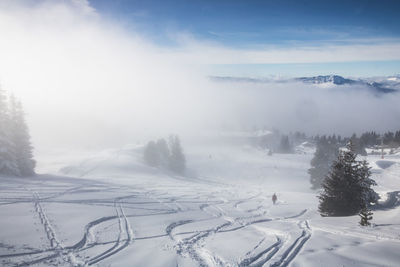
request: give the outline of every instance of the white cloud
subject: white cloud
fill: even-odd
[[[101,126],[106,130],[97,134],[99,141],[111,131],[132,133],[132,128],[142,133],[156,124],[172,123],[165,129],[174,128],[174,124],[168,117],[179,117],[180,110],[191,108],[193,117],[197,115],[196,106],[184,100],[199,97],[201,91],[188,89],[192,83],[200,84],[189,70],[182,68],[176,60],[165,58],[155,46],[136,35],[125,32],[113,23],[103,21],[93,13],[87,13],[85,4],[82,12],[76,11],[79,6],[63,4],[61,1],[56,3],[44,2],[30,7],[13,5],[0,11],[0,30],[4,41],[0,42],[0,78],[4,87],[21,97],[30,115],[35,141],[39,143],[46,139],[63,137],[66,143],[77,137],[92,143],[94,130]],[[175,105],[174,99],[180,100],[180,105]]]

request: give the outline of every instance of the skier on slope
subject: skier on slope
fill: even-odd
[[[277,200],[277,196],[275,192],[272,197],[272,201],[275,206]]]

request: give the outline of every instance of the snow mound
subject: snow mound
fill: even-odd
[[[385,169],[390,167],[394,164],[396,164],[396,162],[395,161],[385,160],[378,160],[380,161],[376,161],[376,165],[383,169]]]

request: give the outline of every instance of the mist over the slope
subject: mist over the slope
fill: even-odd
[[[210,48],[191,41],[186,47],[169,49],[156,46],[138,34],[124,29],[114,22],[105,20],[83,1],[45,1],[38,3],[30,1],[7,1],[0,8],[0,31],[2,35],[0,45],[0,80],[3,88],[19,97],[24,104],[36,151],[41,152],[44,147],[102,148],[144,141],[171,133],[177,133],[183,136],[195,135],[207,130],[232,129],[259,127],[277,128],[283,131],[304,131],[310,134],[335,132],[346,135],[356,132],[371,130],[384,131],[400,128],[399,94],[389,94],[378,97],[363,90],[355,90],[345,87],[327,89],[299,83],[274,84],[216,83],[208,79],[207,66],[188,63],[187,58]]]

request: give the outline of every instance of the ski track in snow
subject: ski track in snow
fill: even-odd
[[[97,263],[117,253],[127,247],[132,242],[133,238],[133,232],[128,219],[125,214],[121,204],[116,201],[115,204],[115,209],[117,214],[119,225],[119,231],[117,239],[112,247],[104,252],[103,252],[92,258],[85,264],[89,265],[89,266]]]
[[[243,260],[238,264],[240,267],[245,266],[262,266],[268,262],[278,251],[280,248],[282,244],[282,239],[277,236],[276,237],[276,242],[265,249],[258,253],[254,253],[253,251],[259,247],[257,246],[251,251],[246,254],[248,257]],[[261,243],[257,244],[261,246]],[[256,255],[251,255],[254,254]]]
[[[173,188],[174,192],[157,187],[144,190],[138,186],[127,187],[93,181],[89,183],[76,179],[69,183],[64,182],[59,186],[48,186],[46,182],[26,183],[24,186],[31,196],[13,197],[11,202],[9,195],[17,193],[18,182],[0,189],[0,193],[7,193],[8,197],[0,198],[0,202],[8,204],[3,207],[31,203],[42,227],[47,244],[27,250],[15,251],[14,245],[2,244],[3,249],[0,255],[0,264],[6,266],[96,266],[101,263],[108,264],[122,251],[137,243],[147,240],[162,244],[179,257],[188,258],[200,266],[289,266],[301,252],[306,244],[312,237],[312,230],[309,223],[307,209],[289,212],[280,216],[272,216],[271,209],[279,209],[279,205],[272,205],[267,196],[255,192],[240,197],[224,189],[212,191],[201,191],[188,194],[180,184]],[[65,223],[50,212],[51,206],[60,204],[85,209],[101,209],[103,216],[95,216],[85,222],[77,231],[81,233],[76,240],[68,239],[58,226]],[[260,239],[249,246],[249,250],[233,259],[224,258],[217,250],[213,250],[208,246],[211,241],[239,231],[250,231],[258,233]],[[155,222],[161,218],[169,218],[158,231],[146,233],[135,226],[135,220],[147,217]],[[348,236],[354,236],[366,239],[379,239],[378,237],[357,233],[313,227],[313,229]],[[398,191],[389,193],[388,199],[378,208],[391,208],[398,205]],[[277,227],[280,223],[290,225],[290,231],[283,232]],[[398,238],[382,237],[380,239],[399,242]],[[192,218],[191,211],[198,215]]]
[[[220,233],[233,232],[256,224],[269,222],[275,220],[284,220],[298,217],[304,214],[306,210],[291,216],[279,218],[262,218],[265,214],[253,213],[268,207],[260,205],[255,209],[245,210],[248,215],[235,218],[228,216],[228,212],[219,206],[226,205],[233,209],[241,210],[238,205],[257,199],[260,194],[243,199],[236,200],[216,199],[213,194],[203,201],[169,198],[162,200],[159,195],[150,197],[151,201],[128,201],[138,195],[129,195],[106,199],[63,200],[58,198],[66,195],[90,192],[85,186],[77,186],[58,192],[54,192],[45,197],[40,197],[38,192],[28,189],[33,195],[32,201],[50,245],[49,249],[30,252],[3,254],[0,258],[17,259],[9,266],[53,265],[58,265],[64,263],[69,266],[89,266],[97,264],[115,255],[127,247],[135,240],[143,240],[156,238],[169,237],[175,244],[176,253],[183,257],[188,256],[196,261],[201,266],[224,266],[229,265],[224,259],[204,247],[207,238]],[[112,202],[116,214],[98,218],[86,224],[83,230],[83,237],[76,244],[69,246],[64,245],[58,237],[55,229],[41,203],[61,203],[79,205],[111,206]],[[183,205],[188,203],[199,203],[198,209],[208,216],[204,219],[193,219],[174,221],[166,227],[164,235],[145,236],[134,238],[133,230],[129,221],[129,217],[164,215],[162,214],[184,213]],[[250,256],[251,252],[247,253],[248,258],[242,260],[239,266],[261,266],[270,260],[278,251],[282,245],[282,239],[277,236],[276,242],[256,255]],[[115,239],[107,242],[98,242],[95,229],[109,222],[116,222],[118,229]],[[146,210],[159,211],[154,213],[142,214],[130,214],[126,215],[123,205],[133,204],[137,205],[154,203],[167,207],[154,209],[142,208]],[[180,227],[204,221],[209,221],[219,219],[226,221],[206,230],[178,231]],[[103,247],[107,245],[110,247],[97,254],[80,258],[79,253],[88,251],[99,246]],[[289,263],[296,256],[293,252],[290,257],[286,256],[281,262]],[[14,203],[30,202],[26,199],[18,199]],[[301,247],[292,250],[298,252]],[[24,260],[25,256],[29,256],[29,260]],[[299,242],[301,246],[305,243]],[[262,203],[263,199],[257,202]],[[150,195],[147,191],[145,195]]]
[[[308,221],[302,221],[298,223],[299,228],[302,230],[300,236],[296,238],[284,252],[277,261],[276,261],[271,265],[269,266],[275,267],[282,266],[288,266],[291,261],[297,256],[304,245],[311,237],[311,229],[309,225]]]
[[[40,263],[46,260],[51,260],[55,258],[59,258],[70,265],[75,265],[74,257],[71,251],[65,250],[65,248],[57,236],[53,226],[47,216],[41,204],[41,200],[40,196],[37,192],[27,189],[29,191],[33,194],[34,200],[34,204],[35,212],[39,215],[40,223],[43,225],[46,236],[50,244],[50,249],[47,251],[51,251],[55,253],[50,255],[43,258],[39,258],[32,261],[27,262],[23,262],[18,266],[27,266]],[[56,194],[52,197],[63,195],[61,194]],[[68,190],[62,193],[67,194]]]

